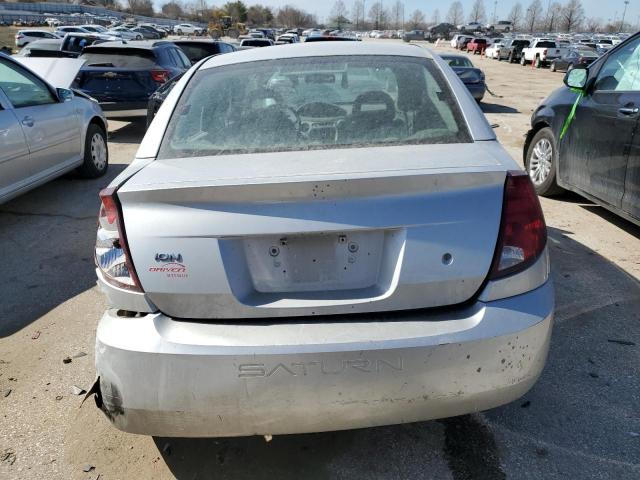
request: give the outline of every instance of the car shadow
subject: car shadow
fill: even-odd
[[[249,479],[294,478],[361,478],[364,471],[369,478],[424,478],[424,472],[429,472],[428,478],[506,478],[506,471],[511,478],[635,478],[638,471],[628,468],[628,460],[640,458],[640,442],[623,432],[640,432],[640,424],[635,411],[636,400],[640,395],[638,351],[640,343],[640,283],[618,267],[557,228],[549,228],[549,247],[552,263],[552,277],[556,287],[556,316],[548,363],[538,383],[521,399],[478,415],[469,415],[443,420],[338,432],[276,436],[268,443],[261,437],[225,438],[153,438],[159,454],[177,479],[208,478]]]
[[[93,252],[95,241],[97,216],[99,205],[98,192],[127,166],[120,164],[111,164],[106,175],[100,178],[91,180],[82,179],[72,174],[61,177],[22,195],[0,206],[0,249],[3,255],[2,266],[3,273],[0,277],[0,338],[15,333],[65,301],[95,286]]]
[[[109,142],[119,144],[139,144],[146,133],[146,120],[142,120],[133,122],[119,122],[110,121],[109,135]]]
[[[640,226],[633,223],[625,219],[603,207],[593,203],[585,202],[579,206],[584,209],[597,215],[638,239],[640,239]]]
[[[513,114],[520,113],[518,109],[508,106],[499,104],[483,102],[479,104],[483,113],[508,114]]]

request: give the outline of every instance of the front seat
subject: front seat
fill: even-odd
[[[400,136],[404,122],[396,118],[396,107],[394,101],[387,93],[380,91],[370,91],[360,95],[355,99],[351,115],[347,118],[341,126],[339,136],[346,140],[379,140],[387,138],[396,139]]]

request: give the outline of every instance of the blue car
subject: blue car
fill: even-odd
[[[80,57],[86,61],[75,80],[73,87],[78,89],[98,100],[107,118],[120,118],[133,119],[137,117],[146,117],[149,98],[157,89],[174,77],[191,68],[191,62],[182,50],[172,42],[164,41],[140,41],[128,43],[124,41],[112,41],[86,47]]]
[[[470,60],[465,55],[441,55],[442,59],[449,64],[449,65],[463,82],[474,98],[477,102],[481,102],[484,97],[486,90],[485,75],[480,69],[476,68]]]

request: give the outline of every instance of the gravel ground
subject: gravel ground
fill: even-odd
[[[542,202],[549,228],[553,275],[557,290],[557,316],[548,364],[539,382],[520,401],[486,412],[439,421],[339,432],[275,437],[269,444],[261,438],[214,439],[166,439],[124,434],[114,429],[90,401],[81,407],[81,397],[70,392],[73,385],[87,389],[94,379],[93,348],[95,329],[106,303],[95,286],[92,257],[98,201],[97,192],[131,160],[145,129],[139,125],[112,122],[109,145],[112,165],[108,177],[88,182],[70,175],[39,188],[0,207],[0,250],[3,254],[3,274],[0,283],[0,479],[19,479],[228,478],[334,478],[537,479],[541,478],[640,479],[640,374],[640,229],[575,195]],[[519,161],[530,114],[540,100],[561,84],[562,75],[476,57],[472,60],[486,72],[488,85],[499,97],[488,95],[482,107],[504,146]]]

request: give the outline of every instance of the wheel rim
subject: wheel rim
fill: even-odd
[[[551,171],[552,164],[553,148],[550,141],[544,137],[536,143],[532,151],[531,157],[529,161],[529,174],[534,185],[539,186],[548,178]]]
[[[91,139],[90,149],[92,161],[97,170],[102,170],[106,167],[107,161],[107,151],[103,136],[99,133],[95,133]]]

